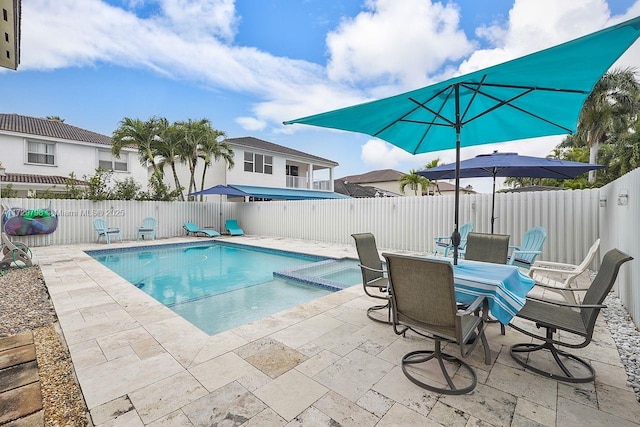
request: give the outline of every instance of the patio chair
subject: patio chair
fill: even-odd
[[[351,234],[355,241],[357,251],[359,259],[362,276],[363,287],[366,295],[373,298],[384,300],[386,304],[371,306],[367,311],[367,316],[372,320],[383,323],[391,324],[391,307],[389,302],[388,281],[376,244],[374,235],[370,233]],[[387,309],[387,319],[383,320],[374,316],[372,312]]]
[[[595,371],[588,361],[558,348],[560,346],[571,348],[584,348],[591,342],[597,317],[601,308],[606,308],[602,303],[614,284],[622,264],[634,258],[616,249],[612,249],[605,254],[600,270],[585,294],[582,304],[572,304],[528,296],[524,307],[517,313],[516,317],[534,322],[537,328],[545,328],[544,334],[534,332],[511,323],[511,327],[518,331],[543,342],[542,344],[532,343],[513,344],[510,351],[511,357],[520,365],[543,376],[566,382],[577,383],[591,382],[595,377]],[[551,352],[538,358],[538,365],[533,354],[539,351]],[[558,367],[554,372],[548,371],[549,367]],[[561,332],[560,337],[553,338],[556,332]],[[584,289],[570,289],[574,292],[586,290]],[[578,341],[574,337],[582,337]],[[555,360],[555,366],[550,365]]]
[[[589,250],[583,261],[578,265],[545,261],[535,261],[529,271],[529,276],[535,280],[537,284],[544,285],[544,288],[554,292],[560,293],[568,303],[577,304],[575,293],[567,290],[575,283],[577,277],[583,274],[590,266],[598,251],[600,239],[597,239]]]
[[[97,233],[97,238],[96,243],[99,242],[100,238],[104,237],[106,244],[110,244],[112,238],[117,238],[122,241],[121,233],[119,228],[114,228],[108,227],[105,219],[101,218],[95,218],[93,222],[94,229]]]
[[[508,259],[509,243],[510,236],[508,235],[477,233],[472,232],[468,235],[466,247],[464,251],[464,259],[469,260],[501,264],[506,264]]]
[[[239,236],[244,235],[244,231],[240,228],[237,220],[235,219],[226,219],[225,224],[226,228],[231,236]]]
[[[192,234],[196,236],[207,237],[211,237],[211,238],[215,237],[220,236],[220,233],[214,230],[210,229],[200,229],[195,223],[191,222],[187,222],[183,224],[183,228],[187,231],[187,235]]]
[[[156,237],[156,232],[157,220],[152,217],[148,217],[143,219],[141,226],[137,228],[137,235],[136,240],[143,239],[148,235],[154,241]]]
[[[435,243],[434,255],[441,253],[446,257],[452,251],[454,247],[451,241],[451,236],[434,237]],[[466,246],[468,234],[473,230],[473,224],[471,221],[460,226],[459,231],[461,239],[458,249],[460,253],[460,251],[464,251]]]
[[[509,243],[510,235],[475,233],[471,232],[468,236],[466,248],[463,254],[465,259],[468,260],[501,264],[506,264],[508,259]],[[506,332],[504,324],[500,323],[501,333],[504,336]],[[488,322],[498,322],[492,319]]]
[[[456,395],[468,393],[476,387],[477,379],[475,370],[462,359],[470,355],[480,340],[484,348],[485,364],[490,365],[490,351],[484,332],[484,324],[488,310],[487,300],[481,295],[464,311],[459,311],[456,306],[453,269],[450,262],[443,260],[436,260],[384,253],[389,277],[394,333],[405,336],[407,330],[435,341],[435,350],[421,350],[409,352],[403,356],[401,366],[405,376],[416,385],[437,393]],[[430,361],[436,361],[444,380],[429,384],[417,378],[432,378],[435,373],[425,365],[415,366]],[[461,358],[442,352],[442,342],[458,344]]]
[[[20,242],[12,242],[9,238],[6,233],[2,232],[1,237],[0,245],[2,257],[0,259],[0,270],[3,269],[9,268],[12,264],[20,268],[29,267],[33,265],[31,250],[24,244]]]
[[[528,269],[534,262],[536,257],[541,253],[542,247],[546,239],[546,230],[542,227],[537,226],[530,229],[523,235],[521,246],[509,246],[513,249],[508,261],[508,264],[514,265]]]

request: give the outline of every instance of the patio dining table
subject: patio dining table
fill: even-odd
[[[525,304],[527,294],[535,284],[534,280],[524,273],[516,266],[482,262],[459,259],[458,264],[453,266],[456,300],[463,304],[470,304],[479,296],[484,296],[488,301],[489,310],[491,315],[500,322],[505,325],[509,324],[511,320]],[[426,258],[442,260],[447,258],[430,256]]]

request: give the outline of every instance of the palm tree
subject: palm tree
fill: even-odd
[[[160,139],[160,124],[162,119],[153,117],[147,121],[125,117],[119,124],[119,127],[113,132],[112,139],[112,155],[119,157],[121,150],[126,146],[132,146],[137,148],[139,160],[142,165],[151,165],[153,169],[153,173],[157,178],[162,178],[163,174],[162,170],[156,162],[157,149]]]
[[[414,191],[414,195],[418,196],[418,188],[420,187],[423,189],[429,187],[429,180],[422,176],[417,174],[417,171],[412,169],[408,174],[404,174],[400,177],[399,181],[400,185],[400,191],[404,193],[405,186],[409,186]]]
[[[202,119],[195,121],[189,119],[188,121],[176,123],[176,124],[183,136],[183,149],[182,154],[185,159],[190,171],[190,180],[188,189],[188,193],[196,192],[197,188],[195,177],[195,171],[202,152],[201,147],[210,145],[212,141],[216,141],[220,137],[222,133],[214,129],[208,119]]]
[[[183,188],[180,183],[176,168],[176,162],[185,163],[186,159],[184,155],[184,136],[179,127],[174,124],[170,126],[168,120],[163,118],[159,120],[160,139],[157,145],[156,154],[162,158],[159,162],[159,167],[164,170],[165,165],[170,165],[173,176],[176,190],[179,194],[179,199],[184,201]]]
[[[430,169],[436,167],[440,165],[440,158],[436,158],[424,166],[425,169]],[[435,186],[437,193],[441,195],[441,193],[437,179],[432,181],[429,181],[429,186]]]
[[[234,166],[234,155],[233,151],[230,147],[224,140],[219,143],[218,138],[225,138],[226,134],[222,131],[217,130],[212,128],[212,131],[208,137],[200,144],[200,158],[204,161],[200,190],[204,189],[205,180],[207,169],[212,163],[223,159],[230,171]],[[202,194],[199,200],[203,200]]]
[[[60,116],[46,116],[46,118],[47,120],[59,122],[64,123],[65,119],[60,118]]]
[[[637,115],[640,110],[638,102],[638,95],[640,87],[635,75],[635,70],[629,68],[621,70],[616,70],[606,73],[596,84],[592,92],[586,99],[579,116],[575,142],[583,143],[590,148],[590,163],[597,163],[597,155],[600,145],[607,142],[611,135],[617,133],[627,133],[629,128],[628,119]],[[589,171],[589,182],[595,182],[596,176],[595,171]]]

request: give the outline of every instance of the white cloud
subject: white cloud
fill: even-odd
[[[421,0],[368,0],[368,10],[362,12],[354,18],[343,21],[338,28],[327,35],[327,45],[330,56],[328,67],[328,75],[333,80],[364,83],[369,82],[386,84],[390,83],[408,88],[426,84],[429,74],[436,72],[446,61],[457,61],[471,52],[474,46],[459,27],[459,11],[456,5],[452,3],[445,4]]]
[[[265,121],[258,120],[252,117],[237,117],[236,122],[244,129],[250,131],[261,131],[265,129],[267,125]]]
[[[433,156],[425,154],[413,155],[380,139],[371,139],[361,146],[361,158],[365,164],[375,169],[395,169],[404,164],[410,164],[409,169],[420,169],[428,162],[428,158]]]
[[[497,47],[475,51],[467,60],[463,61],[459,68],[459,74],[464,74],[490,66],[559,44],[601,29],[609,25],[609,12],[607,4],[604,0],[564,0],[560,2],[553,0],[516,0],[509,14],[509,22],[480,28],[477,33],[491,41]]]
[[[454,3],[431,2],[427,0],[367,0],[366,9],[353,18],[345,20],[326,37],[330,59],[327,67],[299,60],[278,57],[251,47],[236,46],[233,42],[238,18],[231,0],[123,0],[130,8],[153,3],[159,5],[158,12],[146,18],[137,17],[135,12],[112,6],[100,0],[31,0],[23,3],[21,70],[45,70],[107,63],[126,67],[151,69],[170,78],[189,80],[213,90],[237,91],[260,100],[251,105],[252,117],[241,117],[236,121],[249,130],[267,129],[271,125],[275,131],[288,133],[311,128],[300,126],[281,127],[281,121],[350,105],[394,94],[406,89],[474,70],[573,38],[640,14],[640,0],[622,17],[611,17],[604,0],[516,0],[507,21],[478,29],[476,35],[491,41],[493,48],[475,51],[459,67],[456,62],[470,54],[476,42],[468,39],[459,27],[459,10]],[[382,143],[368,143],[363,147],[362,158],[370,164],[389,165],[413,162],[414,157]],[[625,56],[627,64],[640,63],[640,48]]]

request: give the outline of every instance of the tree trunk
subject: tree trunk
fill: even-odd
[[[597,156],[599,148],[600,143],[596,140],[590,147],[590,151],[589,162],[593,164],[597,164]],[[589,177],[588,179],[589,183],[595,183],[596,181],[596,170],[593,170],[589,171]]]
[[[170,164],[172,171],[176,188],[178,191],[181,187],[178,176],[176,171],[175,162],[171,161]],[[184,195],[182,190],[180,190],[180,200],[184,202]]]
[[[203,168],[202,178],[201,182],[201,186],[200,191],[204,190],[205,179],[207,168],[207,163],[204,163]],[[200,196],[200,200],[202,203],[203,199],[203,195]]]

